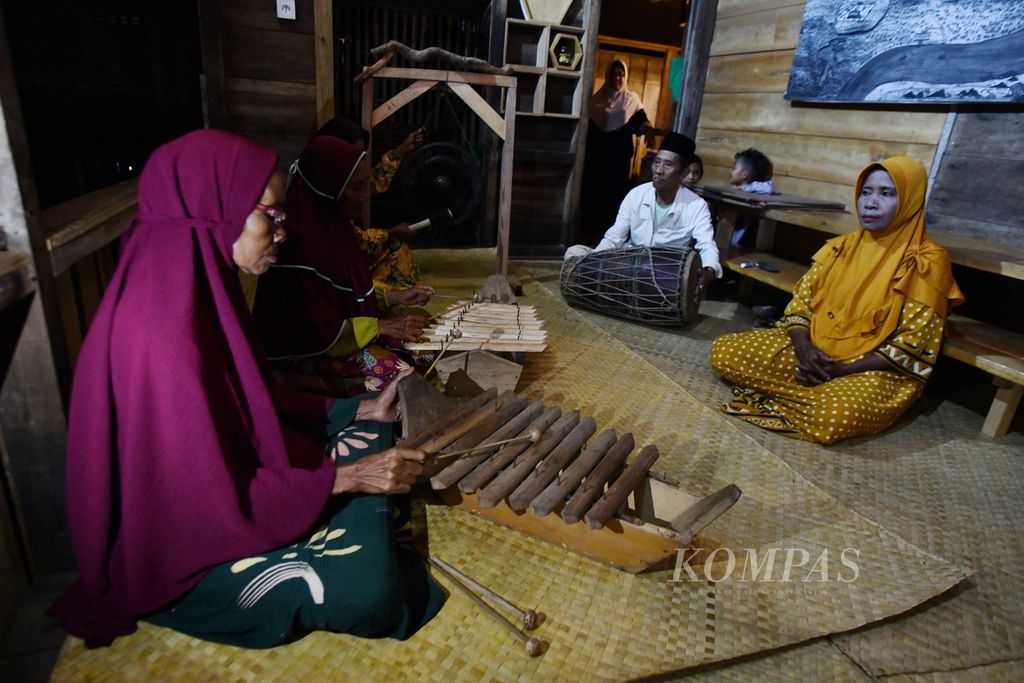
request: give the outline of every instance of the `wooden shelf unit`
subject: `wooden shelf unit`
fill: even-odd
[[[516,104],[516,161],[513,176],[513,193],[519,198],[512,208],[511,237],[513,254],[518,257],[549,257],[560,255],[568,245],[573,243],[582,171],[583,149],[588,121],[587,111],[597,48],[599,4],[586,0],[572,0],[563,16],[551,22],[526,19],[519,1],[500,0],[493,4],[493,35],[497,36],[492,44],[491,61],[511,66],[518,81]],[[578,39],[582,55],[574,69],[556,67],[550,50],[560,34]]]
[[[579,117],[582,98],[582,62],[577,70],[560,69],[551,64],[549,51],[553,37],[559,34],[574,35],[585,45],[586,32],[582,27],[543,23],[524,19],[508,18],[506,22],[504,57],[506,64],[512,66],[520,80],[521,93],[517,106],[517,113],[552,114]],[[531,97],[524,96],[521,91],[530,88],[537,94]]]

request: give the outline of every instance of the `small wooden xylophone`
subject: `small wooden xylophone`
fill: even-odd
[[[459,351],[478,350],[501,351],[543,351],[547,344],[547,334],[543,328],[543,321],[538,318],[534,307],[510,304],[464,301],[453,305],[434,318],[433,323],[424,329],[423,339],[413,342],[407,342],[404,348],[414,351],[445,350]]]
[[[659,567],[674,559],[678,550],[691,543],[695,534],[733,505],[742,493],[733,484],[705,497],[691,495],[650,475],[649,470],[659,455],[656,446],[644,446],[627,466],[626,461],[635,446],[632,434],[618,435],[609,428],[598,434],[595,419],[520,397],[509,391],[499,395],[493,388],[458,406],[419,377],[410,375],[398,386],[406,434],[411,434],[398,445],[423,450],[427,453],[426,477],[446,502],[632,573]]]

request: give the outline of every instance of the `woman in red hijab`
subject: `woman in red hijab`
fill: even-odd
[[[277,263],[259,280],[253,309],[257,328],[270,360],[304,374],[356,377],[367,390],[381,390],[408,366],[401,353],[401,342],[419,339],[426,317],[414,314],[384,317],[378,297],[388,293],[377,292],[353,228],[353,220],[359,218],[369,193],[369,163],[360,147],[330,136],[314,136],[290,169],[291,176],[286,205],[294,238],[282,247]],[[424,288],[424,298],[410,303],[424,303],[432,289]]]
[[[372,400],[335,401],[328,414],[324,403],[276,392],[264,372],[236,270],[260,274],[274,262],[284,238],[284,182],[273,151],[228,133],[205,130],[192,133],[155,150],[139,181],[139,211],[128,229],[122,256],[86,339],[76,369],[69,419],[67,502],[70,534],[81,578],[51,609],[71,633],[97,647],[132,631],[141,617],[204,638],[250,647],[268,647],[319,629],[404,638],[437,613],[443,597],[411,549],[394,546],[389,494],[405,492],[421,469],[422,452],[391,448],[391,421],[396,420],[393,391]]]

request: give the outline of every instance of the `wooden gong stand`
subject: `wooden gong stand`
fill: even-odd
[[[497,275],[507,276],[508,264],[511,195],[517,80],[514,76],[458,71],[412,68],[387,67],[376,69],[367,66],[364,70],[362,101],[362,127],[372,132],[373,127],[386,119],[417,98],[440,84],[444,85],[462,100],[503,142],[501,159],[496,271]],[[374,108],[374,79],[412,79],[406,88],[378,107]],[[505,88],[505,112],[504,117],[496,111],[473,89],[473,85]],[[367,150],[367,156],[372,158],[372,148]],[[364,221],[368,222],[369,216],[365,214]]]

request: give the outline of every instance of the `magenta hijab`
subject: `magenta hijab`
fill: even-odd
[[[121,258],[88,333],[77,364],[70,407],[66,490],[69,530],[81,578],[51,609],[70,632],[95,647],[134,630],[136,618],[163,607],[190,590],[213,566],[287,545],[312,528],[330,495],[334,470],[315,437],[284,426],[262,368],[231,248],[277,165],[274,151],[225,132],[201,129],[158,148],[146,164],[139,182],[139,212],[131,223]]]
[[[312,356],[324,353],[339,339],[349,319],[356,317],[380,317],[368,264],[357,240],[351,219],[342,214],[339,200],[364,153],[354,145],[334,137],[324,135],[312,138],[292,167],[286,205],[289,237],[279,250],[277,263],[259,279],[254,307],[254,315],[259,336],[271,359]]]

